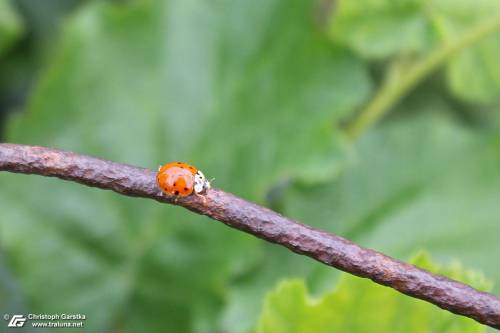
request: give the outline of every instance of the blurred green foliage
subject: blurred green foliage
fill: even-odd
[[[256,332],[261,333],[303,333],[314,332],[318,333],[339,332],[421,332],[464,333],[485,332],[485,327],[466,317],[458,317],[446,311],[439,311],[432,305],[423,301],[407,297],[389,288],[375,284],[368,280],[349,275],[344,273],[334,290],[318,298],[311,299],[303,280],[285,280],[275,289],[268,294],[265,301]],[[435,273],[446,275],[482,290],[489,289],[488,283],[481,274],[464,270],[457,262],[445,268],[438,267],[432,263],[428,254],[422,253],[414,258],[411,263]]]
[[[437,47],[461,42],[465,33],[471,26],[482,24],[490,17],[500,21],[500,2],[488,0],[436,0],[432,1],[418,0],[360,0],[356,1],[339,1],[338,13],[332,21],[329,31],[332,37],[356,51],[359,55],[367,59],[386,59],[392,57],[404,59],[422,55]],[[467,101],[489,103],[500,101],[500,64],[497,59],[500,49],[500,36],[496,33],[449,59],[445,75],[449,85],[456,96]]]
[[[216,177],[215,186],[272,207],[288,215],[404,260],[423,247],[439,262],[457,259],[491,278],[499,292],[500,267],[495,264],[499,252],[500,140],[498,109],[500,73],[498,62],[500,39],[495,18],[500,7],[495,1],[347,0],[332,4],[300,0],[217,1],[185,0],[134,0],[118,2],[88,1],[63,20],[58,43],[49,54],[22,113],[12,114],[6,133],[7,141],[58,147],[111,160],[153,168],[170,160],[184,160],[200,167],[208,177]],[[329,290],[338,272],[184,210],[42,177],[0,174],[0,250],[6,261],[0,260],[0,312],[86,313],[88,331],[165,332],[250,332],[255,326],[266,294],[285,278],[301,278],[315,295]],[[446,49],[439,72],[423,71],[421,81],[398,92],[404,99],[396,105],[389,105],[392,115],[379,121],[354,141],[344,134],[344,124],[356,122],[370,98],[383,94],[384,76],[391,75],[393,85],[405,80],[406,69],[441,50]],[[422,321],[422,332],[431,331],[426,320],[443,317],[450,327],[461,327],[462,319],[428,306],[399,327]],[[307,299],[304,286],[291,283],[288,287],[298,306]],[[367,298],[378,299],[381,288],[362,281]],[[381,312],[377,307],[364,306],[357,316],[371,319]],[[387,297],[420,309],[423,304],[392,293]],[[356,298],[357,279],[352,278],[354,287],[343,287],[343,294]],[[470,30],[483,32],[468,43],[462,42]],[[321,320],[322,311],[311,311],[311,323]]]
[[[20,36],[23,30],[23,24],[21,19],[13,9],[9,1],[10,0],[0,0],[0,58]]]

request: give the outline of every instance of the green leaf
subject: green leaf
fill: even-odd
[[[168,161],[184,160],[198,166],[207,176],[217,178],[214,185],[261,202],[265,193],[278,182],[295,177],[311,181],[328,178],[338,170],[342,158],[337,125],[340,118],[348,114],[366,98],[371,86],[364,65],[345,49],[333,46],[312,26],[312,3],[305,1],[234,1],[212,2],[180,1],[131,1],[123,3],[91,2],[68,21],[60,44],[36,88],[27,111],[12,119],[8,128],[8,141],[59,147],[116,161],[153,168]],[[255,239],[180,209],[143,200],[120,197],[115,194],[41,177],[2,174],[0,200],[0,239],[33,311],[87,313],[86,327],[90,330],[164,331],[165,327],[177,332],[211,331],[225,299],[228,281],[260,258],[260,243]]]
[[[338,1],[338,7],[332,16],[330,31],[331,36],[336,40],[348,45],[361,55],[368,58],[384,58],[396,54],[416,52],[420,53],[426,50],[433,43],[435,38],[432,24],[424,14],[427,4],[421,0],[380,0],[376,1],[368,0]]]
[[[335,332],[442,332],[485,332],[485,327],[468,318],[452,314],[426,302],[403,295],[389,288],[378,285],[369,280],[343,274],[335,290],[313,299],[309,294],[303,280],[290,280],[281,282],[276,289],[270,292],[266,298],[257,327],[256,332],[261,333],[276,333],[285,332],[289,333],[314,332],[320,333]],[[482,289],[487,289],[489,285],[482,275],[478,273],[464,270],[460,264],[455,263],[445,268],[438,267],[430,261],[429,255],[422,253],[412,260],[413,264],[433,272],[449,276]]]
[[[332,16],[329,33],[334,40],[349,46],[363,57],[376,60],[390,58],[409,60],[417,56],[423,59],[432,55],[431,50],[462,43],[467,36],[466,32],[476,27],[487,24],[492,20],[500,21],[500,3],[496,1],[482,0],[462,0],[458,1],[442,0],[435,1],[413,0],[387,1],[354,0],[352,1],[339,1],[338,8]],[[482,103],[493,103],[499,101],[500,87],[500,66],[497,60],[500,52],[500,23],[488,33],[486,38],[479,37],[469,46],[455,54],[454,50],[445,59],[446,75],[449,87],[456,96],[469,102]]]
[[[457,96],[470,102],[481,103],[494,103],[499,101],[500,85],[500,66],[497,60],[500,53],[500,37],[496,36],[492,36],[474,48],[462,52],[451,60],[448,66],[447,75],[452,92]]]
[[[317,186],[298,185],[289,192],[286,199],[286,213],[302,221],[337,233],[347,238],[395,257],[405,258],[418,248],[428,249],[437,260],[449,260],[457,258],[466,265],[483,271],[500,286],[500,266],[491,264],[496,260],[493,254],[500,253],[500,244],[496,237],[500,231],[498,220],[500,208],[496,203],[500,200],[499,143],[499,132],[497,126],[489,131],[467,127],[451,116],[451,108],[443,101],[429,94],[416,97],[418,101],[401,106],[409,115],[387,123],[372,131],[359,143],[357,156],[352,167],[336,180]]]
[[[17,14],[11,4],[10,0],[0,0],[0,56],[9,49],[12,44],[22,35],[24,28],[21,18]]]
[[[498,28],[495,33],[480,41],[472,47],[464,50],[451,59],[447,67],[447,79],[452,92],[457,96],[469,102],[480,103],[494,103],[500,101],[500,66],[497,60],[500,53],[500,32]],[[500,23],[500,3],[493,1],[465,1],[458,6],[450,3],[448,8],[445,0],[446,11],[441,20],[441,31],[446,41],[450,43],[461,39],[466,27],[483,23],[492,17]]]
[[[336,9],[332,13],[328,32],[333,39],[348,45],[357,52],[365,57],[375,59],[414,54],[421,55],[441,44],[449,43],[457,39],[463,38],[463,32],[475,25],[500,13],[500,6],[496,1],[482,0],[462,0],[458,1],[442,0],[433,1],[419,0],[400,0],[396,1],[382,0],[355,0],[351,1],[340,1]]]

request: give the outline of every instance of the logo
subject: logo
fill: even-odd
[[[7,326],[15,328],[16,327],[23,327],[26,321],[26,317],[22,315],[13,315],[10,320]]]
[[[12,315],[8,314],[4,314],[3,317],[9,328],[23,328],[27,321],[29,326],[35,328],[83,328],[86,315],[77,313],[34,313],[16,314]],[[4,332],[1,328],[0,332]]]

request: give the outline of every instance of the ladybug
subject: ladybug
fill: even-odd
[[[164,165],[159,168],[156,179],[159,187],[163,192],[169,195],[184,197],[191,195],[192,193],[199,194],[210,188],[210,182],[207,180],[202,172],[193,166],[189,164],[181,162],[172,162]]]

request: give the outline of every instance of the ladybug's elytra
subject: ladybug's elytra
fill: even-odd
[[[171,162],[160,167],[157,174],[157,184],[165,194],[184,197],[191,195],[193,192],[199,194],[210,188],[210,182],[206,180],[206,179],[202,172],[193,166],[189,164],[181,162]]]

